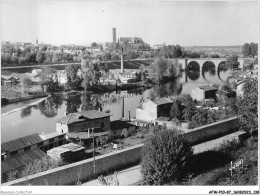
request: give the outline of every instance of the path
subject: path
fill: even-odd
[[[240,131],[239,131],[234,133],[233,133],[213,140],[196,145],[192,147],[194,151],[195,154],[204,152],[210,150],[214,150],[214,149],[219,147],[224,143],[228,141],[232,141],[234,138],[243,134],[245,133]],[[140,167],[141,169],[140,165],[138,165],[133,167],[119,171],[117,176],[119,181],[119,185],[121,186],[125,186],[134,185],[140,181],[141,178]],[[84,183],[81,185],[88,186],[102,186],[96,178],[95,180],[89,181],[85,183]]]
[[[121,186],[125,186],[132,185],[138,182],[141,178],[140,169],[140,165],[139,165],[126,169],[119,171],[117,177],[119,181],[119,185]],[[99,183],[97,179],[90,181],[83,184],[81,185],[88,186],[101,186],[103,185]]]

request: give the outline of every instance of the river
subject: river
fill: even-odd
[[[54,120],[62,116],[66,113],[80,111],[83,109],[96,109],[101,108],[102,111],[111,113],[111,121],[119,119],[123,117],[128,118],[130,113],[131,118],[135,117],[135,113],[136,107],[140,106],[141,99],[146,99],[153,96],[163,97],[180,95],[181,94],[190,94],[191,90],[201,85],[212,84],[220,84],[224,82],[230,74],[229,71],[221,71],[217,73],[213,70],[208,70],[204,72],[200,72],[192,71],[187,73],[183,72],[180,78],[172,82],[167,83],[163,85],[156,85],[150,89],[142,89],[127,91],[119,91],[108,94],[109,93],[93,94],[79,94],[67,96],[60,96],[50,97],[40,103],[1,117],[1,141],[4,142],[35,133],[44,134],[55,132],[56,125]],[[2,114],[12,109],[18,107],[12,104],[7,106],[9,107],[2,106]],[[19,107],[25,106],[29,102],[19,102]],[[101,102],[101,105],[96,104],[92,102]]]

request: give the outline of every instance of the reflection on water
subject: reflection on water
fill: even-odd
[[[69,113],[80,111],[93,109],[100,110],[104,112],[109,112],[111,115],[111,120],[116,120],[124,117],[128,118],[130,114],[131,118],[135,117],[136,111],[136,107],[140,106],[141,100],[152,99],[156,97],[163,97],[174,96],[182,94],[189,94],[192,90],[200,85],[211,84],[219,84],[226,80],[230,74],[229,71],[220,71],[216,74],[210,67],[201,73],[198,71],[183,72],[179,79],[162,85],[156,85],[152,88],[146,90],[141,88],[129,91],[119,91],[111,93],[95,94],[85,93],[76,95],[58,96],[48,98],[35,106],[31,106],[26,108],[2,117],[2,121],[1,128],[2,126],[1,141],[4,142],[34,133],[45,134],[51,133],[55,131],[56,125],[54,120],[57,118]]]

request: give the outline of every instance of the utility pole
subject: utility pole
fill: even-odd
[[[94,159],[93,164],[94,172],[94,176],[96,174],[95,165],[95,145],[94,136],[95,138],[94,133],[94,129],[92,126],[93,140],[93,157]]]

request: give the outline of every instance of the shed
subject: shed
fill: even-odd
[[[191,91],[191,96],[192,98],[197,100],[200,101],[205,99],[209,99],[213,98],[213,100],[216,96],[216,93],[218,89],[218,87],[213,85],[206,85],[204,86],[200,86],[196,88]]]

